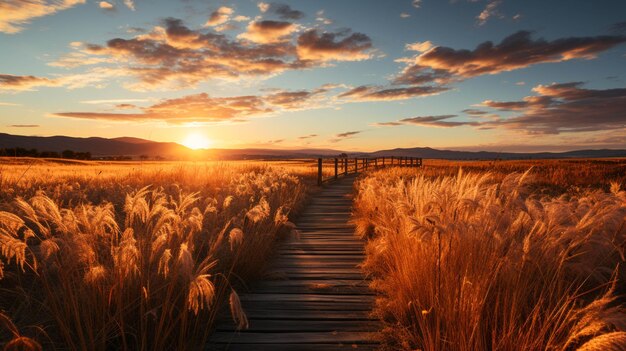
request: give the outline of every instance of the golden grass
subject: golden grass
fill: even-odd
[[[577,165],[578,169],[556,169],[545,172],[560,161],[535,162],[536,167],[526,173],[508,173],[507,167],[529,169],[525,163],[505,163],[508,167],[493,166],[490,173],[486,162],[464,163],[473,172],[462,172],[450,162],[435,161],[418,170],[392,168],[372,173],[358,182],[354,213],[358,233],[369,238],[364,268],[373,278],[372,287],[380,294],[375,312],[386,322],[386,347],[390,349],[417,350],[624,350],[626,319],[621,296],[625,293],[626,273],[623,268],[626,243],[626,192],[620,190],[618,183],[604,184],[611,179],[595,170],[584,170],[586,161]],[[573,174],[578,172],[600,175],[595,179],[585,179],[588,186],[613,189],[612,191],[576,189],[553,184],[556,174]],[[547,186],[554,187],[550,192],[562,195],[545,197],[540,190]],[[568,177],[558,180],[563,185],[581,182]],[[624,180],[624,172],[615,176]]]
[[[141,163],[115,164],[92,162],[66,165],[53,161],[32,163],[21,159],[22,164],[2,164],[0,172],[0,273],[5,276],[0,281],[0,305],[5,326],[0,333],[0,339],[10,342],[5,347],[32,349],[38,347],[83,350],[130,349],[137,350],[198,349],[204,346],[220,306],[228,304],[235,323],[246,328],[247,321],[235,288],[261,272],[277,238],[293,227],[287,217],[302,204],[307,183],[314,179],[307,165],[282,163],[239,162],[217,163]]]

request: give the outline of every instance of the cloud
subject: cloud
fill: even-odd
[[[280,3],[272,3],[268,4],[264,4],[267,6],[263,12],[270,12],[276,14],[280,18],[286,20],[296,20],[300,19],[304,17],[304,13],[300,11],[292,9],[289,5]]]
[[[403,12],[401,13],[400,14],[400,18],[406,19],[407,18],[411,17],[411,15],[407,13]]]
[[[85,3],[85,0],[5,0],[0,3],[0,32],[11,34],[17,33],[23,30],[25,25],[29,23],[36,18],[51,15],[57,12],[68,9],[77,5]]]
[[[100,1],[98,5],[101,9],[109,11],[115,11],[115,6],[112,4],[106,1]]]
[[[92,65],[104,63],[109,63],[113,61],[109,58],[94,56],[81,52],[72,52],[63,56],[57,60],[46,64],[53,67],[72,68],[88,65]]]
[[[361,131],[349,131],[351,132],[346,132],[335,135],[336,138],[345,138],[361,133]]]
[[[195,30],[186,26],[181,19],[167,18],[149,32],[136,34],[129,38],[114,38],[103,44],[82,43],[71,46],[74,52],[52,63],[57,66],[68,67],[99,62],[114,64],[108,69],[116,71],[116,76],[133,77],[135,81],[123,83],[127,89],[142,91],[156,89],[169,89],[192,88],[201,82],[216,79],[235,80],[253,77],[268,77],[290,70],[298,70],[328,65],[328,61],[346,61],[370,58],[371,42],[366,35],[359,33],[350,34],[346,31],[320,34],[314,30],[298,37],[296,33],[298,25],[289,22],[269,21],[254,21],[249,24],[247,31],[237,39],[206,28]]]
[[[420,52],[425,52],[432,48],[433,46],[432,42],[428,41],[424,41],[426,42],[420,42],[410,43],[405,45],[405,50],[415,51]]]
[[[371,50],[373,46],[371,40],[367,35],[360,33],[350,33],[346,31],[333,33],[334,32],[325,32],[321,33],[316,29],[310,29],[300,35],[297,41],[297,52],[298,56],[301,60],[324,61],[356,61],[368,59],[372,56]]]
[[[307,139],[313,138],[318,136],[318,134],[311,134],[307,135],[298,137],[298,139],[304,140]]]
[[[259,9],[262,13],[264,13],[268,11],[270,7],[270,5],[264,2],[259,2],[257,5]]]
[[[615,130],[624,130],[626,126],[626,88],[620,88],[599,90],[582,88],[582,82],[571,82],[561,84],[539,85],[532,89],[539,95],[525,97],[522,101],[501,102],[489,101],[482,102],[485,106],[507,111],[521,111],[520,115],[492,122],[486,122],[484,125],[521,131],[531,134],[552,134]]]
[[[0,106],[20,106],[20,104],[5,102],[0,101]]]
[[[381,101],[402,100],[417,97],[435,95],[450,89],[443,86],[416,86],[396,88],[392,88],[376,86],[369,86],[365,85],[354,88],[339,95],[338,98],[346,98],[355,101]]]
[[[316,102],[318,97],[328,91],[321,88],[311,91],[278,91],[263,95],[250,95],[226,97],[213,97],[205,93],[189,95],[183,97],[163,100],[146,107],[137,106],[128,102],[142,101],[138,99],[121,99],[86,101],[86,103],[93,103],[116,104],[116,108],[121,110],[128,109],[140,109],[141,113],[125,113],[92,111],[70,112],[60,112],[52,114],[52,116],[93,120],[103,120],[133,122],[160,121],[175,124],[189,123],[193,122],[202,123],[213,123],[238,121],[251,117],[267,116],[275,112],[317,107]]]
[[[119,104],[137,102],[145,102],[150,101],[147,99],[103,99],[99,100],[88,100],[80,101],[81,103],[86,104]]]
[[[211,13],[208,20],[205,25],[208,26],[216,26],[221,25],[227,22],[234,11],[231,7],[222,6],[216,10]]]
[[[474,109],[464,109],[462,112],[471,116],[480,116],[488,114],[488,112],[482,110]]]
[[[417,84],[427,82],[447,83],[487,74],[492,74],[524,68],[535,64],[566,61],[573,59],[593,59],[598,54],[626,41],[626,36],[569,37],[550,41],[542,39],[532,39],[530,31],[520,31],[507,37],[496,45],[489,41],[481,43],[473,50],[458,50],[447,47],[435,47],[412,58],[401,59],[409,64],[395,80],[395,84]]]
[[[395,122],[381,122],[373,124],[376,126],[388,126],[411,125],[423,126],[427,127],[448,128],[462,126],[477,126],[480,124],[478,122],[456,121],[448,121],[449,119],[457,117],[457,115],[438,115],[434,116],[422,116],[406,118],[400,120]]]
[[[485,24],[489,19],[490,18],[495,16],[500,17],[504,16],[497,9],[499,5],[500,5],[502,1],[498,0],[490,0],[482,12],[476,17],[477,21],[477,24],[481,26]]]
[[[135,11],[135,5],[133,0],[123,0],[123,2],[130,10]]]
[[[40,127],[40,125],[32,124],[12,124],[14,125],[9,125],[9,127],[16,128],[35,128]]]
[[[265,97],[265,100],[269,103],[287,110],[297,110],[312,107],[311,103],[318,105],[322,103],[315,98],[320,97],[329,90],[322,88],[321,88],[310,91],[305,90],[295,91],[281,91],[276,93],[270,94]]]
[[[136,109],[139,107],[133,104],[126,103],[116,104],[115,107],[117,109]]]
[[[28,76],[23,76],[4,74],[0,74],[0,91],[4,90],[7,91],[25,91],[32,90],[37,87],[48,86],[59,86],[62,84],[55,79],[43,78],[30,75]]]
[[[263,21],[253,21],[249,23],[246,31],[238,36],[238,38],[246,39],[256,43],[265,44],[270,44],[282,42],[288,40],[287,36],[294,32],[298,29],[298,26],[292,23],[280,21],[265,20]]]
[[[334,137],[330,139],[329,142],[334,143],[340,142],[341,141],[352,137],[358,134],[362,133],[362,131],[350,131],[348,132],[340,133],[333,136]]]
[[[412,0],[411,2],[412,6],[416,8],[420,8],[421,6],[421,4],[422,0]]]

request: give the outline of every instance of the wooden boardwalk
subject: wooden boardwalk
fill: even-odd
[[[353,227],[348,224],[352,201],[353,176],[349,176],[330,185],[317,194],[298,220],[297,227],[301,233],[300,238],[283,243],[269,273],[269,278],[252,287],[252,292],[240,296],[250,323],[249,329],[236,332],[234,326],[226,323],[219,326],[211,339],[210,350],[250,351],[255,350],[289,351],[308,350],[312,351],[345,350],[377,350],[376,337],[381,325],[369,316],[374,298],[368,288],[368,284],[357,265],[364,260],[363,243],[354,236]]]

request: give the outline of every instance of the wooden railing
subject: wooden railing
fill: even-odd
[[[391,156],[389,157],[365,158],[318,158],[317,162],[318,166],[318,185],[322,185],[323,183],[338,179],[339,177],[346,176],[350,174],[354,174],[371,169],[394,166],[403,167],[420,167],[423,159],[414,157],[403,157]]]

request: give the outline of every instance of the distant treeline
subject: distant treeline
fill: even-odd
[[[72,150],[65,150],[60,153],[53,151],[39,151],[36,149],[29,149],[17,147],[15,148],[0,148],[0,156],[17,157],[24,157],[47,158],[64,158],[68,159],[89,160],[93,159],[90,152],[76,152]]]
[[[92,157],[91,152],[78,152],[71,150],[65,150],[61,152],[49,151],[39,151],[36,149],[31,149],[16,147],[18,148],[0,148],[0,156],[11,157],[22,157],[45,158],[58,158],[82,160],[96,160],[119,161],[126,161],[133,160],[133,157],[124,155],[112,156],[100,156]],[[151,158],[147,155],[141,155],[136,158],[144,161]],[[165,158],[160,156],[156,156],[152,159],[159,161],[165,160]]]

